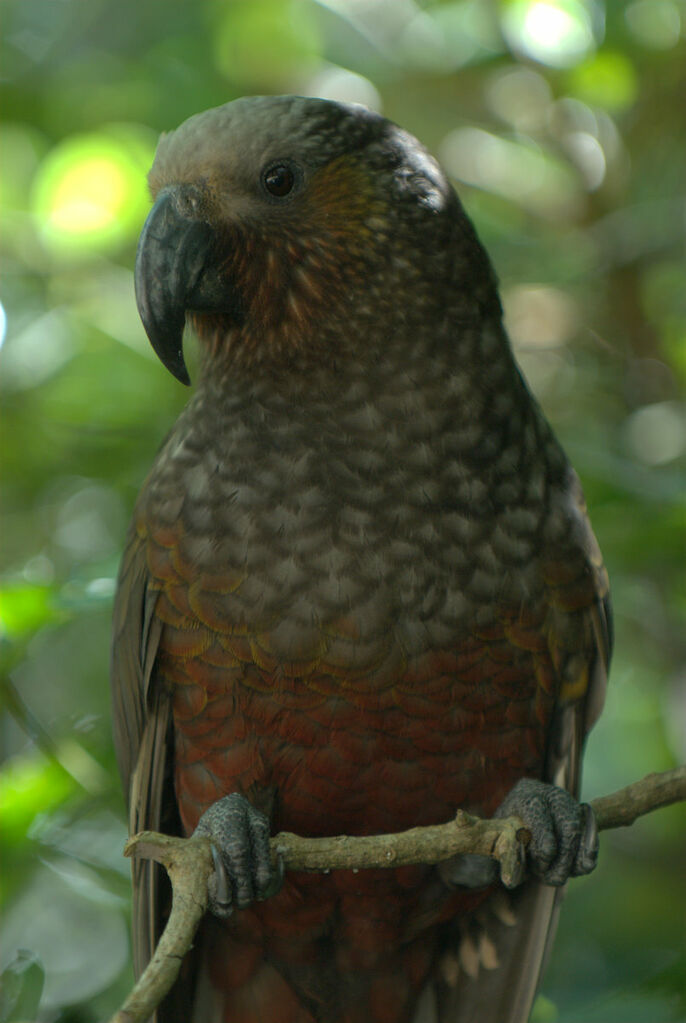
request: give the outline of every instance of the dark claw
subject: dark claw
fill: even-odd
[[[262,891],[259,897],[261,902],[277,894],[281,889],[285,874],[285,866],[283,856],[281,852],[277,852],[276,869],[273,868],[272,879]]]
[[[597,864],[599,849],[599,834],[596,819],[590,804],[584,803],[580,808],[584,816],[584,826],[577,855],[573,867],[573,876],[579,876],[590,873]]]
[[[528,864],[533,873],[548,885],[563,886],[569,877],[588,873],[596,866],[598,851],[598,835],[594,817],[589,804],[580,804],[566,791],[556,786],[531,779],[522,779],[515,786],[495,813],[496,818],[515,815],[522,819],[532,836],[527,851]]]
[[[272,864],[269,841],[270,831],[268,818],[239,793],[233,793],[215,802],[201,817],[194,834],[210,837],[215,870],[208,884],[210,908],[215,915],[226,918],[235,908],[244,909],[256,900],[265,899],[279,890],[283,879],[283,862],[275,868]]]
[[[211,843],[211,852],[215,869],[214,874],[209,880],[208,885],[213,912],[217,915],[224,916],[230,915],[232,911],[232,896],[230,883],[221,857],[215,845]]]

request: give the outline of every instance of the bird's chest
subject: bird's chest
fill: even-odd
[[[333,417],[299,414],[295,407],[281,417],[240,414],[220,420],[215,431],[181,428],[169,441],[156,466],[139,513],[140,528],[147,533],[151,574],[187,623],[222,634],[263,637],[276,661],[306,661],[346,639],[350,645],[343,657],[349,670],[362,665],[384,633],[393,632],[406,651],[417,652],[443,641],[445,629],[457,634],[475,621],[485,623],[500,603],[521,601],[534,587],[533,553],[540,516],[540,480],[524,478],[517,444],[501,452],[499,465],[470,463],[462,453],[489,432],[487,423],[477,430],[455,426],[445,411],[415,397],[414,407],[408,398],[392,416],[363,401]],[[492,462],[494,439],[488,440]]]
[[[291,672],[326,656],[352,674],[378,663],[390,644],[399,643],[406,654],[417,654],[466,628],[475,616],[485,619],[506,589],[501,563],[485,528],[487,494],[480,517],[446,500],[438,469],[434,471],[427,451],[415,466],[404,464],[390,451],[383,465],[378,451],[352,448],[327,455],[305,448],[300,451],[261,450],[227,466],[214,448],[182,466],[175,484],[144,521],[153,576],[169,609],[169,626],[195,633],[207,630],[218,639],[249,642],[264,651],[265,664]],[[475,479],[472,490],[485,490]]]
[[[159,593],[157,611],[164,624],[158,669],[174,693],[177,781],[182,816],[190,828],[202,809],[228,790],[278,789],[285,827],[310,833],[332,829],[365,831],[442,818],[470,792],[493,791],[488,770],[506,784],[514,763],[507,767],[509,731],[532,763],[540,754],[536,673],[531,649],[518,649],[505,634],[510,607],[520,610],[528,590],[532,636],[540,627],[538,600],[527,555],[536,523],[533,513],[510,534],[494,511],[498,502],[484,479],[447,451],[445,442],[410,441],[406,423],[389,430],[328,431],[326,437],[310,433],[296,419],[278,430],[233,424],[230,433],[171,441],[158,464],[139,523],[147,535],[149,567]]]

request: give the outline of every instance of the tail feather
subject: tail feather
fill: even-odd
[[[447,941],[433,977],[418,1004],[412,1023],[527,1023],[545,961],[556,927],[561,890],[531,882],[515,893],[497,892],[469,921],[461,921]]]

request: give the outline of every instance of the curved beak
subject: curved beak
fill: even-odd
[[[200,204],[192,202],[193,186],[174,186],[161,190],[145,222],[137,249],[134,279],[138,311],[152,347],[165,367],[182,383],[188,385],[190,381],[183,354],[182,342],[186,311],[190,309],[201,311],[235,311],[236,303],[231,286],[225,277],[220,277],[216,253],[216,234],[209,223],[193,214]]]

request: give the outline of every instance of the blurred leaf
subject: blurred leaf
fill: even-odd
[[[683,947],[670,965],[655,974],[646,984],[647,989],[662,993],[668,997],[674,1012],[673,1020],[680,1021],[686,1018],[686,985],[684,981],[686,974],[686,951]]]
[[[35,820],[31,830],[31,837],[46,847],[87,864],[113,872],[128,879],[130,875],[130,861],[123,856],[123,850],[128,834],[125,823],[109,809],[98,809],[79,816],[69,808],[43,814]]]
[[[65,769],[54,761],[46,760],[42,755],[38,754],[15,757],[5,763],[0,770],[0,824],[4,842],[15,843],[24,838],[32,821],[37,814],[59,805],[74,791],[74,782]]]
[[[12,209],[28,209],[31,183],[46,148],[46,140],[35,128],[21,124],[2,124],[0,128],[0,141],[3,157],[3,173],[0,182],[0,208],[4,213]]]
[[[632,63],[626,55],[618,52],[604,50],[575,68],[570,75],[570,84],[573,94],[588,103],[613,111],[623,110],[635,102],[638,94],[638,79]]]
[[[298,68],[301,72],[309,63],[313,71],[321,50],[321,42],[314,22],[308,10],[308,4],[299,0],[234,0],[234,2],[219,8],[222,12],[215,40],[216,56],[219,67],[231,80],[241,80],[250,92],[254,87],[274,89]]]
[[[536,998],[531,1013],[529,1023],[555,1023],[559,1018],[558,1010],[554,1002],[542,994],[539,994]]]
[[[62,1005],[72,1005],[83,1001],[112,984],[127,963],[129,945],[125,921],[120,911],[107,900],[93,899],[87,887],[82,886],[79,894],[58,874],[46,867],[40,867],[36,873],[31,884],[6,912],[0,945],[3,962],[11,959],[18,948],[30,948],[40,959],[45,969],[45,984],[41,1005],[43,1011]]]
[[[38,958],[31,953],[20,949],[0,977],[0,1023],[23,1023],[35,1019],[44,984],[44,971]]]
[[[33,632],[42,626],[59,618],[59,613],[54,605],[54,592],[51,587],[34,585],[6,583],[0,593],[0,632],[11,637]]]

